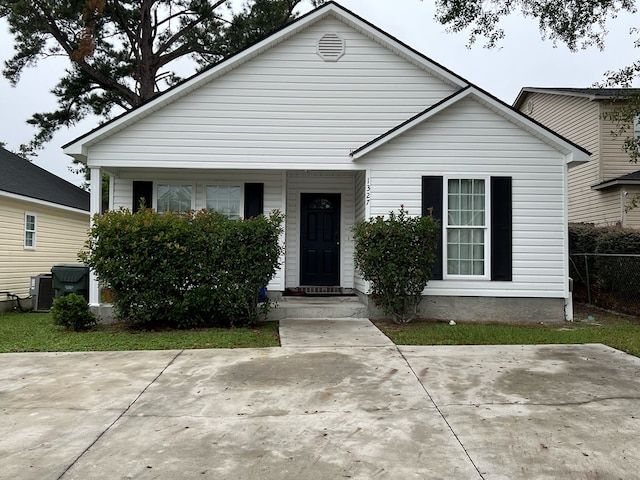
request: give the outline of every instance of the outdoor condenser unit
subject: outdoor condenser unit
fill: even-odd
[[[41,274],[36,276],[31,276],[30,294],[32,298],[32,308],[34,312],[48,312],[53,304],[54,296],[54,291],[52,283],[52,274]]]

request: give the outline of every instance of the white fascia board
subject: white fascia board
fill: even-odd
[[[354,161],[360,158],[384,144],[418,125],[454,104],[466,98],[473,98],[493,110],[500,115],[524,129],[565,155],[565,163],[572,165],[589,161],[589,154],[561,137],[555,134],[498,100],[473,86],[469,86],[452,95],[452,96],[397,127],[378,137],[365,146],[354,151],[351,156]]]
[[[457,102],[461,99],[465,98],[469,95],[470,89],[468,88],[457,92],[449,98],[417,115],[408,121],[378,137],[365,146],[354,151],[351,155],[353,162],[381,146],[401,135]]]
[[[8,192],[4,191],[0,191],[0,197],[10,198],[10,199],[22,201],[35,205],[58,209],[75,213],[84,214],[89,218],[90,212],[80,209],[59,204],[38,199]]]
[[[219,77],[302,30],[328,16],[332,15],[403,57],[449,83],[463,88],[467,83],[448,70],[423,56],[393,37],[333,3],[330,3],[313,11],[277,32],[221,63],[193,76],[177,86],[153,99],[141,106],[119,117],[70,143],[63,149],[64,153],[86,164],[87,147],[119,131],[191,92]]]
[[[395,53],[406,59],[411,63],[425,70],[449,84],[462,88],[468,85],[466,81],[449,70],[415,50],[411,48],[396,38],[362,19],[334,6],[336,5],[329,5],[328,7],[338,18],[378,43],[388,48]]]
[[[520,126],[565,155],[565,160],[567,164],[576,164],[585,162],[589,160],[590,155],[582,149],[578,147],[562,137],[552,132],[523,114],[501,102],[475,87],[469,88],[469,94],[507,119]]]

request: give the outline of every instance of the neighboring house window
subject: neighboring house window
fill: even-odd
[[[446,198],[447,203],[446,232],[446,275],[453,276],[485,276],[486,271],[485,262],[487,255],[487,198],[484,179],[448,179]]]
[[[192,210],[192,185],[187,185],[158,184],[157,189],[157,212],[162,213],[170,211],[174,212],[183,213],[189,210]]]
[[[25,213],[24,244],[24,249],[36,249],[36,215],[32,213]]]
[[[639,140],[640,138],[640,116],[636,116],[634,119],[634,139]]]
[[[460,178],[436,176],[422,176],[422,215],[432,216],[439,221],[438,244],[436,251],[436,260],[431,273],[431,280],[441,280],[445,278],[482,278],[494,281],[512,281],[512,259],[513,249],[512,226],[512,177]]]
[[[208,210],[212,210],[224,215],[230,219],[237,220],[240,216],[241,190],[240,186],[232,185],[208,185],[206,188],[206,207]]]

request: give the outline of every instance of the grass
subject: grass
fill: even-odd
[[[634,355],[640,357],[640,322],[638,318],[620,315],[584,306],[576,306],[574,322],[569,322],[529,325],[522,324],[472,323],[458,322],[454,327],[445,322],[423,320],[404,325],[398,325],[388,322],[376,322],[377,326],[397,345],[480,345],[561,344],[601,343]]]
[[[116,350],[143,350],[268,347],[279,346],[278,322],[268,322],[252,328],[221,329],[215,328],[192,330],[174,330],[151,332],[133,332],[126,329],[122,324],[100,325],[94,330],[83,332],[72,332],[54,324],[49,314],[37,313],[0,313],[0,353],[17,352],[103,351]],[[423,320],[404,325],[396,325],[390,322],[376,322],[377,326],[397,344],[404,345],[573,344],[580,343],[602,343],[636,356],[640,357],[640,322],[638,317],[623,316],[596,309],[578,306],[575,312],[575,321],[538,325],[471,323],[458,322],[454,327],[445,322]]]
[[[48,352],[141,350],[268,347],[279,346],[278,327],[277,322],[268,322],[252,328],[239,328],[229,329],[213,328],[193,330],[174,330],[151,332],[131,332],[123,324],[100,325],[94,330],[83,332],[72,332],[54,324],[49,313],[11,313],[0,314],[0,353],[15,352]]]

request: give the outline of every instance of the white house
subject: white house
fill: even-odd
[[[425,290],[424,314],[432,318],[542,320],[565,319],[565,305],[570,299],[567,252],[567,165],[588,160],[588,152],[539,124],[332,1],[302,17],[254,45],[196,75],[145,104],[65,145],[65,152],[87,164],[91,171],[92,212],[99,211],[101,172],[111,175],[111,208],[138,208],[140,198],[157,210],[214,208],[236,218],[279,209],[286,214],[284,263],[267,289],[278,293],[294,287],[326,287],[357,292],[366,304],[368,287],[354,269],[352,227],[357,221],[399,210],[401,203],[412,215],[431,214],[441,219],[442,239],[433,279]],[[98,285],[92,280],[91,304],[98,304]]]

